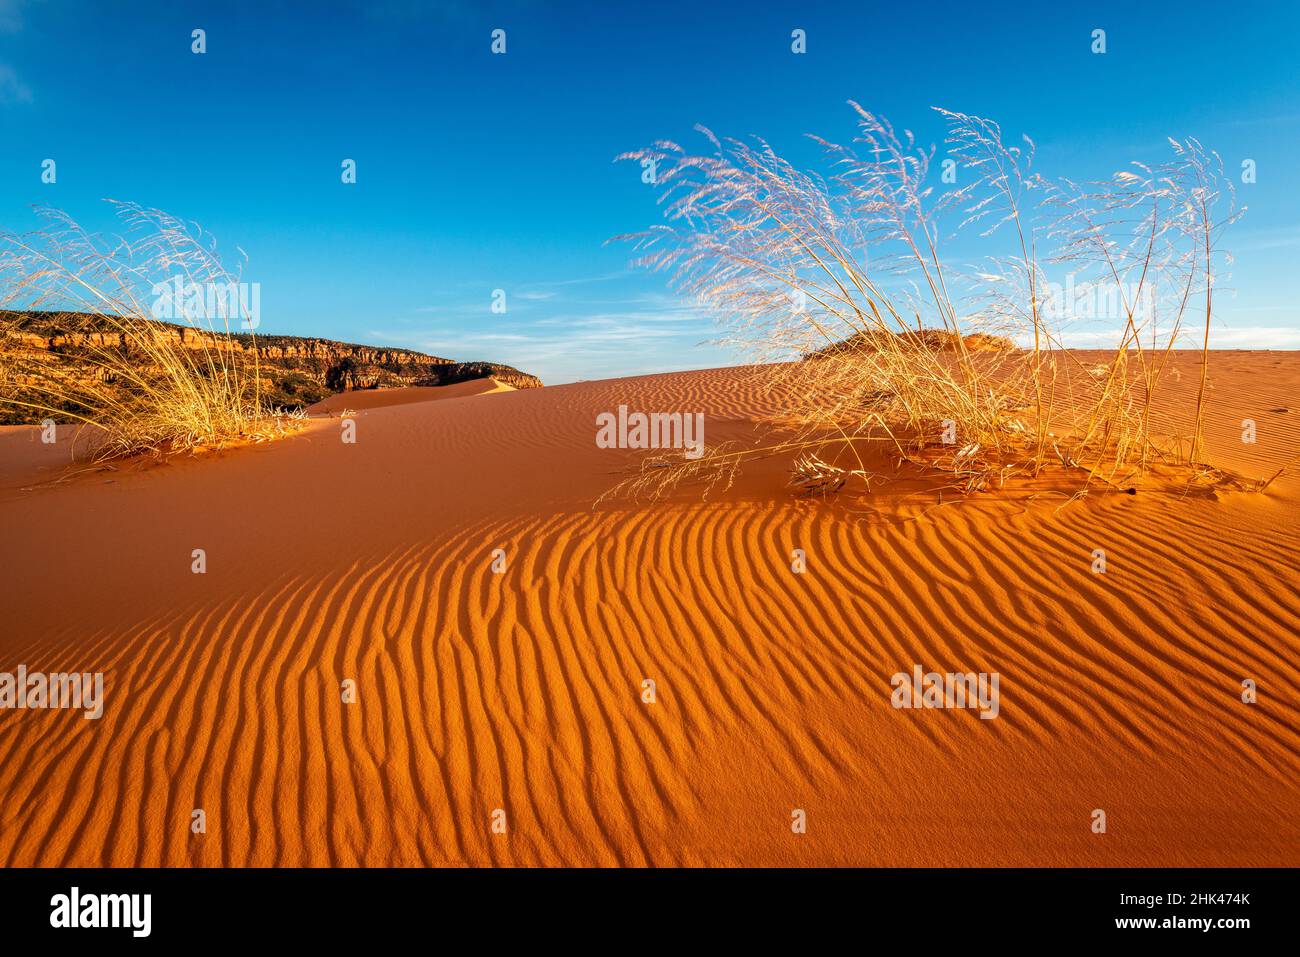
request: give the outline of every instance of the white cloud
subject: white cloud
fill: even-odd
[[[32,93],[9,65],[0,62],[0,105],[26,104],[32,102]]]
[[[1232,327],[1212,326],[1210,336],[1210,348],[1215,349],[1300,349],[1300,327],[1274,326],[1236,326]],[[1066,333],[1062,337],[1065,346],[1069,348],[1090,349],[1108,349],[1116,347],[1121,340],[1123,329],[1118,328],[1109,330]],[[1175,347],[1183,349],[1201,347],[1200,332],[1185,327]],[[1032,341],[1019,344],[1029,345]]]
[[[1215,348],[1264,349],[1289,349],[1300,348],[1300,328],[1292,327],[1257,327],[1248,327],[1211,329],[1210,344]]]

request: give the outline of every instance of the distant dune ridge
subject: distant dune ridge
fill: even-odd
[[[1047,485],[956,497],[897,482],[870,495],[803,500],[787,489],[789,460],[765,457],[705,501],[694,487],[656,503],[593,503],[640,453],[595,444],[595,417],[618,407],[700,410],[710,441],[753,441],[756,423],[783,405],[753,368],[709,370],[513,391],[471,382],[443,389],[354,392],[355,445],[343,443],[337,415],[322,415],[276,443],[66,478],[68,432],[44,446],[35,427],[0,428],[0,567],[7,569],[0,669],[104,673],[103,717],[93,722],[72,711],[0,711],[0,865],[865,865],[1262,866],[1295,864],[1300,842],[1295,782],[1300,775],[1300,476],[1286,471],[1265,493],[1147,488],[1132,496],[1100,490],[1073,503]],[[1269,475],[1300,448],[1300,353],[1212,353],[1214,407],[1205,420],[1208,451],[1245,475]],[[999,675],[998,709],[893,708],[891,675],[932,672]],[[1187,416],[1200,356],[1175,352],[1170,407]],[[1257,442],[1242,442],[1242,419],[1257,423]]]
[[[841,340],[806,353],[803,358],[812,359],[852,352],[859,349],[865,349],[893,347],[895,342],[900,340],[916,344],[933,351],[955,351],[958,347],[958,334],[944,329],[924,328],[904,331],[870,330],[855,333]],[[962,342],[967,350],[977,352],[989,351],[1004,352],[1016,349],[1016,344],[1009,337],[978,332],[961,335]]]
[[[490,377],[517,389],[541,387],[540,379],[509,366],[490,362],[461,362],[401,348],[360,345],[313,337],[215,332],[205,329],[159,321],[157,326],[174,330],[174,336],[196,352],[220,340],[239,354],[255,355],[265,377],[266,401],[272,406],[292,410],[310,405],[338,392],[372,389],[446,385]],[[0,311],[0,348],[9,360],[19,359],[23,374],[4,386],[7,397],[23,398],[25,377],[63,374],[94,376],[102,374],[87,353],[109,347],[132,351],[131,336],[115,329],[103,315],[76,313]],[[46,414],[0,402],[0,424],[36,423]]]

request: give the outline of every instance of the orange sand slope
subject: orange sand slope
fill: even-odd
[[[985,495],[933,507],[875,498],[826,503],[791,498],[780,463],[757,467],[725,494],[591,505],[636,455],[595,446],[595,415],[618,409],[705,412],[707,439],[753,435],[752,417],[769,404],[744,370],[714,370],[357,409],[355,445],[340,442],[341,421],[324,417],[284,442],[33,487],[59,456],[26,428],[0,434],[0,512],[5,588],[0,670],[105,672],[103,718],[68,711],[0,710],[0,862],[7,865],[848,864],[877,865],[1300,865],[1300,568],[1300,481],[1288,473],[1263,495],[1096,494],[1060,509],[1061,498]],[[1254,476],[1269,473],[1300,449],[1300,354],[1217,353],[1212,360],[1211,454]],[[889,677],[919,664],[931,671],[998,672],[1002,702],[996,720],[969,710],[894,710]],[[1258,443],[1240,443],[1241,419],[1257,420]],[[1107,574],[1091,573],[1093,549],[1106,550]],[[1242,703],[1243,679],[1257,683],[1258,702]],[[1106,834],[1092,833],[1093,809],[1106,811]],[[192,550],[202,548],[207,573],[192,574]],[[792,550],[805,551],[807,573],[792,572]],[[206,833],[192,833],[192,811],[205,811]],[[356,703],[342,703],[343,681],[355,681]],[[806,833],[791,829],[793,810],[806,812]],[[656,682],[657,701],[642,702],[645,678]]]
[[[514,391],[512,387],[493,378],[483,378],[445,386],[431,387],[412,387],[358,391],[333,395],[307,408],[309,414],[330,414],[337,415],[345,411],[358,411],[408,403]]]

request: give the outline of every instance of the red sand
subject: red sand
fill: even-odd
[[[714,370],[413,402],[382,394],[341,397],[356,413],[356,444],[342,444],[338,418],[321,418],[282,442],[48,483],[68,456],[26,428],[0,430],[0,515],[5,590],[0,669],[104,671],[107,692],[101,721],[64,711],[0,711],[0,862],[6,865],[837,864],[886,865],[1295,865],[1300,858],[1300,594],[1300,482],[1289,472],[1264,494],[1096,494],[1061,509],[1060,500],[986,494],[924,510],[888,500],[824,502],[791,498],[781,464],[758,466],[726,494],[592,505],[634,454],[595,446],[595,414],[619,407],[707,412],[708,438],[747,434],[766,403],[743,370]],[[1300,354],[1215,353],[1209,451],[1225,466],[1267,475],[1300,450]],[[919,663],[933,669],[1000,673],[1001,714],[890,708],[890,675]],[[1239,442],[1241,418],[1258,420],[1258,444]],[[1107,550],[1108,574],[1090,573],[1092,549]],[[191,573],[192,549],[206,550],[207,574]],[[1240,701],[1244,678],[1258,682],[1258,703]],[[190,832],[192,809],[206,810],[207,833]],[[807,552],[807,574],[791,573],[793,548]],[[1091,832],[1095,808],[1107,811],[1107,834]],[[807,833],[791,832],[793,809],[807,812]],[[641,702],[642,679],[656,681],[657,702]],[[357,703],[340,702],[344,679],[356,681]],[[505,573],[492,572],[494,549],[505,550]],[[506,834],[491,829],[496,808],[505,810]]]

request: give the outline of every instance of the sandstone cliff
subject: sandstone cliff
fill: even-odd
[[[406,349],[360,345],[312,337],[240,334],[231,336],[234,352],[249,360],[257,359],[269,403],[288,409],[300,408],[339,392],[377,388],[442,385],[491,376],[516,388],[541,387],[541,380],[511,367],[489,362],[459,362]],[[30,387],[36,380],[48,377],[106,377],[93,358],[104,349],[137,354],[143,366],[149,365],[148,357],[129,335],[116,331],[104,317],[82,314],[0,311],[0,398],[36,400]],[[180,345],[200,352],[226,337],[185,326],[158,322]],[[0,425],[39,422],[46,415],[0,402]]]

